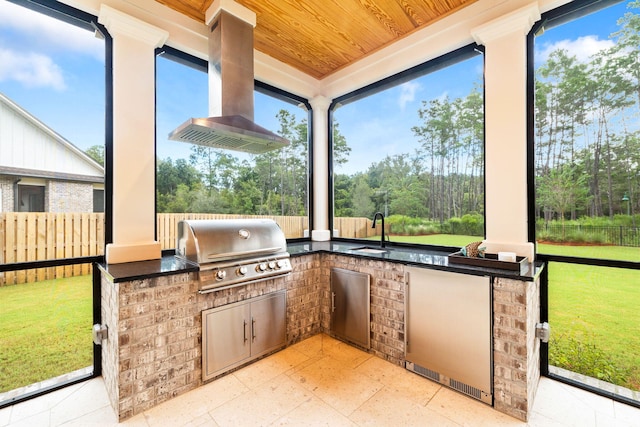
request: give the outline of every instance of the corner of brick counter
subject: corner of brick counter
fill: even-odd
[[[291,262],[293,271],[287,279],[287,345],[291,345],[321,332],[320,320],[321,316],[320,296],[323,278],[321,274],[319,253],[292,258]]]
[[[193,272],[114,283],[102,277],[102,317],[109,329],[109,336],[102,350],[102,363],[103,375],[111,404],[121,421],[196,387],[200,384],[200,350],[199,313],[196,306],[197,290]]]
[[[539,281],[529,282],[503,278],[495,278],[493,286],[494,326],[493,340],[494,370],[494,409],[527,422],[531,412],[540,376],[539,341],[535,336],[535,328],[539,320],[540,306]]]

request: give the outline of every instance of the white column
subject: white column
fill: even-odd
[[[113,127],[113,243],[106,245],[106,263],[118,263],[161,258],[161,245],[155,239],[155,82],[154,74],[155,66],[154,49],[163,45],[168,36],[167,32],[103,4],[100,9],[99,20],[106,27],[113,38],[113,104],[114,108]]]
[[[490,253],[509,250],[534,260],[534,245],[528,242],[527,214],[527,138],[526,107],[527,103],[526,82],[526,36],[535,21],[540,20],[540,13],[536,2],[471,30],[475,41],[485,46],[485,126],[486,144],[485,148],[486,236],[485,246]]]
[[[328,222],[328,215],[329,209],[328,196],[329,192],[328,183],[328,160],[329,156],[328,141],[328,110],[331,101],[327,98],[323,96],[317,96],[310,100],[313,113],[313,127],[312,131],[313,139],[313,193],[311,196],[313,199],[313,220],[311,238],[318,241],[325,241],[330,239],[330,232]]]

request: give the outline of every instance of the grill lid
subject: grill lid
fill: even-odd
[[[183,220],[178,223],[177,234],[176,255],[200,265],[231,260],[238,260],[250,258],[271,256],[286,253],[286,237],[276,222],[270,219],[225,219],[223,220]]]

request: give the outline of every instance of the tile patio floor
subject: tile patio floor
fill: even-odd
[[[488,406],[325,335],[318,335],[135,416],[120,424],[126,426],[413,426],[596,426],[609,427],[640,426],[640,410],[546,378],[542,378],[529,422],[525,423],[494,410]],[[118,426],[117,418],[109,404],[102,378],[97,378],[0,410],[0,426]]]

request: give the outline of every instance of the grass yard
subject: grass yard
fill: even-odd
[[[617,384],[635,390],[640,390],[640,297],[640,270],[604,267],[552,262],[549,266],[549,322],[551,326],[550,361],[557,366]],[[544,254],[640,262],[640,248],[613,246],[583,246],[538,244],[538,252]]]
[[[631,389],[640,390],[640,301],[640,270],[634,270],[560,263],[552,262],[549,267],[549,322],[551,326],[552,340],[550,347],[550,360],[555,365],[621,385]],[[581,361],[576,357],[583,357]]]
[[[570,256],[592,258],[618,260],[640,262],[640,248],[636,247],[606,246],[575,246],[565,245],[543,244],[538,244],[538,252],[544,254],[551,255]]]
[[[93,364],[92,328],[92,282],[91,275],[71,278],[45,281],[29,284],[0,287],[0,393],[84,368]]]

